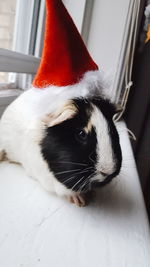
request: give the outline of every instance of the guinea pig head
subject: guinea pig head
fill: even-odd
[[[44,158],[47,162],[50,170],[58,181],[64,184],[67,188],[77,192],[83,192],[91,190],[91,188],[98,185],[100,186],[105,184],[112,180],[112,178],[119,174],[122,161],[122,157],[118,134],[112,118],[114,114],[114,108],[108,101],[101,98],[96,99],[94,98],[86,99],[81,98],[68,101],[58,109],[55,113],[46,115],[43,119],[45,125],[44,136],[41,142],[41,151]]]

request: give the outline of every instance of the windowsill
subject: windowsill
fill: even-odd
[[[117,178],[109,185],[99,190],[95,201],[88,206],[83,208],[77,208],[72,204],[43,190],[40,184],[26,175],[24,170],[21,166],[5,162],[0,164],[0,203],[1,217],[0,234],[1,254],[0,258],[1,264],[13,267],[22,265],[31,266],[37,266],[36,261],[42,266],[69,266],[76,267],[78,261],[78,266],[99,266],[100,261],[102,266],[110,266],[121,267],[126,266],[131,267],[136,266],[140,266],[144,267],[149,266],[150,259],[149,228],[142,194],[134,159],[125,124],[119,122],[119,127],[121,135],[121,142],[123,154],[123,168],[121,176]],[[11,251],[9,257],[6,257],[7,251]],[[58,257],[58,253],[65,258]]]
[[[8,97],[17,96],[21,94],[22,90],[20,89],[3,89],[1,90],[0,91],[0,98],[3,97]]]

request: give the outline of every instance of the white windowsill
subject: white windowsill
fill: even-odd
[[[22,73],[35,74],[39,65],[41,59],[30,55],[25,55],[25,54],[14,51],[9,50],[0,48],[0,59],[1,57],[0,66],[0,71],[5,72],[11,72]]]
[[[99,190],[96,200],[88,206],[84,208],[78,208],[66,201],[45,192],[39,184],[27,176],[21,166],[5,162],[0,164],[0,209],[1,213],[0,224],[0,237],[1,251],[0,258],[1,266],[13,267],[26,266],[62,266],[81,267],[102,266],[121,267],[128,266],[149,267],[150,258],[149,227],[144,203],[138,175],[125,124],[119,122],[119,127],[121,135],[121,142],[123,153],[123,169],[122,174],[106,187]],[[6,256],[9,250],[9,257]]]

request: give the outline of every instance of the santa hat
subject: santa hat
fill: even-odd
[[[46,0],[46,24],[44,46],[40,65],[37,73],[33,82],[33,86],[37,88],[44,88],[53,85],[58,87],[71,85],[76,84],[81,80],[86,73],[90,71],[94,71],[98,70],[98,67],[93,60],[90,55],[75,25],[73,21],[61,0]]]

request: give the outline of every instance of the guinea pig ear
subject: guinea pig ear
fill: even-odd
[[[74,101],[68,101],[65,105],[60,108],[53,113],[52,113],[45,115],[43,119],[42,118],[42,122],[44,122],[48,127],[52,127],[61,123],[72,118],[76,115],[78,111],[77,108],[73,102]]]
[[[121,112],[122,111],[122,107],[120,105],[112,103],[109,102],[108,107],[107,105],[108,111],[108,112],[111,116],[112,117],[117,114]]]

